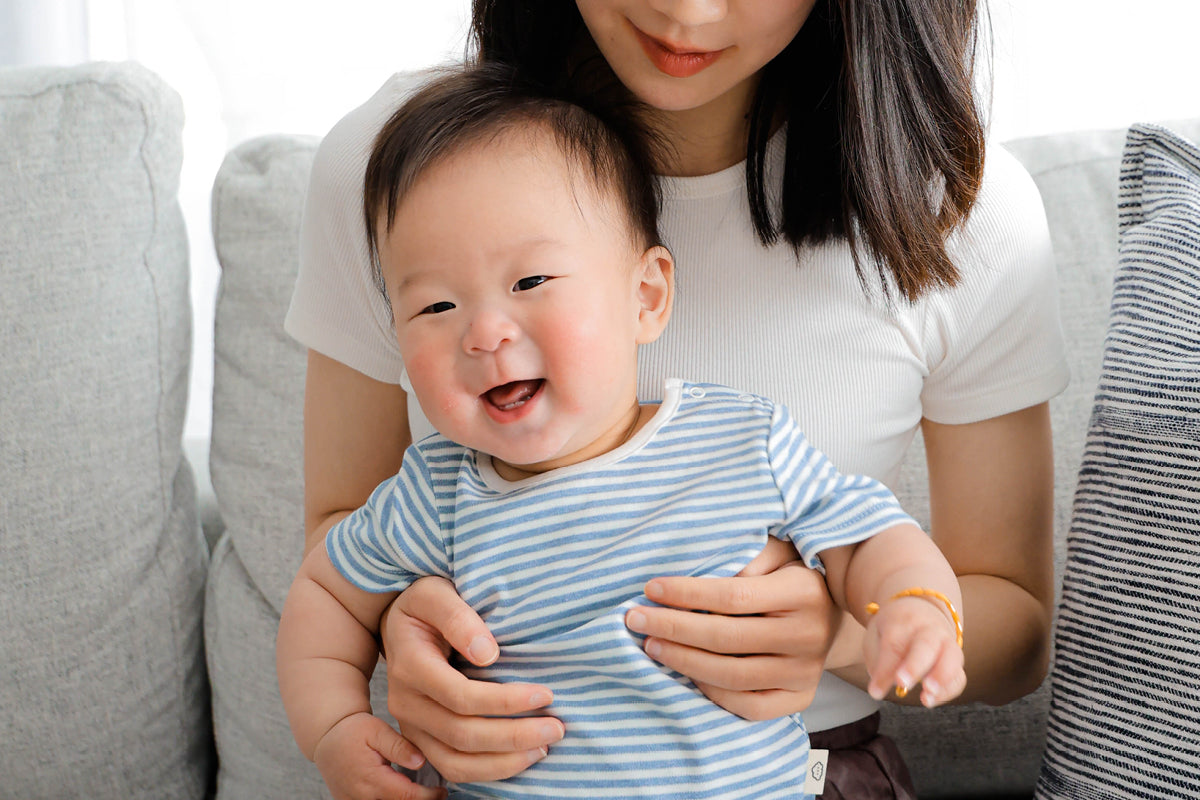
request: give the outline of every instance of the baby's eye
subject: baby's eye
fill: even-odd
[[[538,275],[523,278],[517,281],[513,287],[513,291],[528,291],[550,280],[551,276]]]
[[[441,301],[427,306],[420,311],[418,315],[431,314],[438,314],[456,308],[453,303],[446,301]]]

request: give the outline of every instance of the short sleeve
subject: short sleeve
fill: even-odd
[[[380,381],[400,384],[403,367],[387,304],[377,288],[371,271],[362,204],[362,183],[374,138],[384,123],[422,81],[424,72],[393,75],[368,101],[341,119],[323,139],[315,154],[300,230],[298,274],[284,329],[300,343]]]
[[[402,591],[418,578],[433,575],[451,578],[445,535],[433,491],[428,465],[415,446],[406,451],[401,472],[378,486],[364,505],[334,525],[327,534],[325,542],[328,554],[336,569],[351,583],[362,590],[377,593]]]
[[[768,445],[769,462],[783,501],[784,521],[771,535],[792,541],[804,562],[810,567],[825,572],[818,554],[825,549],[856,543],[886,529],[902,523],[917,524],[903,510],[894,495],[881,483],[867,476],[841,474],[823,453],[810,445],[785,407],[776,404],[772,417]]]
[[[1033,180],[1012,155],[997,146],[990,149],[980,196],[965,226],[952,237],[947,247],[962,275],[958,286],[932,294],[926,301],[922,335],[928,370],[921,395],[923,415],[936,423],[961,424],[991,418],[1044,402],[1064,390],[1070,377],[1059,315],[1054,258],[1042,201]]]

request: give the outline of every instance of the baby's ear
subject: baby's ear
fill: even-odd
[[[643,252],[635,269],[635,278],[638,282],[636,287],[637,297],[640,302],[638,344],[645,344],[655,341],[665,328],[672,309],[674,290],[673,272],[674,268],[673,258],[665,247],[656,245]]]

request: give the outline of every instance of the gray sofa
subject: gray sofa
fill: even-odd
[[[297,229],[316,139],[278,135],[246,142],[229,153],[214,181],[212,234],[223,272],[216,312],[212,442],[181,442],[191,337],[186,236],[176,198],[181,160],[182,111],[178,96],[157,77],[135,64],[93,64],[72,68],[0,70],[0,798],[143,797],[299,798],[324,796],[319,776],[293,746],[277,696],[273,660],[274,629],[302,544],[302,407],[305,352],[281,330],[296,265]],[[1117,181],[1124,131],[1064,134],[1008,143],[1041,188],[1058,259],[1063,321],[1073,369],[1072,385],[1055,403],[1057,550],[1061,566],[1080,460],[1101,361],[1116,252]],[[1028,797],[1039,774],[1050,694],[1046,687],[1007,708],[969,707],[887,712],[887,724],[902,744],[923,797]],[[927,514],[919,452],[898,491],[920,518]],[[1200,137],[1200,119],[1172,126],[1194,140]]]

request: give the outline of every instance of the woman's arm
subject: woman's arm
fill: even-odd
[[[305,554],[322,542],[329,527],[364,503],[376,485],[399,472],[404,451],[411,442],[407,417],[406,394],[399,386],[380,382],[314,350],[309,350],[305,389],[304,422],[304,468]]]
[[[1000,705],[1030,693],[1040,685],[1048,669],[1053,598],[1054,483],[1052,441],[1048,402],[992,419],[964,425],[943,425],[927,421],[922,424],[929,470],[932,536],[960,579],[965,611],[972,623],[964,645],[969,685],[962,699]]]
[[[980,701],[999,706],[1032,692],[1041,684],[1048,666],[1053,594],[1053,459],[1048,404],[1044,403],[1010,414],[970,424],[947,425],[924,421],[923,427],[930,483],[932,536],[958,576],[963,596],[963,612],[969,619],[964,649],[968,679],[966,691],[956,702]],[[848,659],[846,653],[861,653],[862,627],[851,621],[844,625],[835,649],[836,675],[861,687],[867,686],[866,669]],[[911,694],[904,702],[915,702]]]

